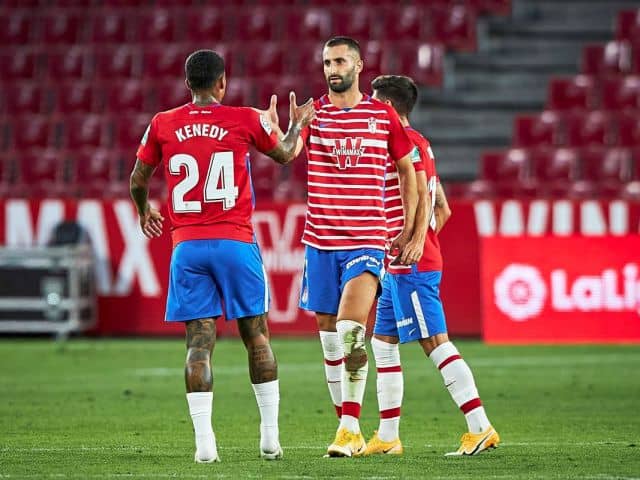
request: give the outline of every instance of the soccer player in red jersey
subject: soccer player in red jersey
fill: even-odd
[[[212,394],[211,356],[216,336],[215,321],[223,312],[228,320],[237,319],[239,331],[248,353],[250,375],[261,417],[260,451],[263,458],[271,460],[282,457],[278,431],[279,392],[276,361],[270,346],[267,319],[269,293],[266,275],[251,224],[253,201],[248,152],[251,145],[283,165],[293,159],[300,133],[314,116],[312,100],[299,107],[295,103],[295,94],[290,93],[290,123],[288,132],[280,136],[274,131],[268,115],[261,115],[251,108],[221,106],[227,84],[223,59],[211,50],[200,50],[191,54],[185,62],[186,84],[192,94],[192,102],[154,116],[141,142],[131,180],[131,195],[139,214],[142,231],[149,238],[161,236],[163,217],[148,202],[148,181],[159,165],[168,185],[168,207],[173,245],[165,321],[185,322],[187,350],[185,373],[188,404],[195,432],[195,462],[202,463],[220,461],[211,422]]]
[[[389,75],[376,78],[371,84],[375,98],[391,106],[398,112],[401,121],[415,146],[412,157],[416,169],[419,199],[414,230],[409,244],[419,245],[424,250],[418,264],[408,266],[394,264],[392,255],[387,256],[387,272],[383,281],[383,292],[378,302],[372,344],[377,370],[377,391],[380,414],[379,428],[367,445],[366,454],[402,454],[403,449],[399,436],[400,409],[404,389],[398,343],[417,341],[442,374],[446,387],[465,417],[469,431],[463,435],[459,450],[446,455],[474,455],[498,445],[499,436],[488,420],[470,369],[448,337],[444,313],[439,291],[442,272],[442,258],[437,234],[451,214],[436,172],[435,161],[429,142],[418,132],[411,128],[408,118],[417,100],[418,92],[416,85],[409,77]],[[389,160],[386,176],[385,212],[390,236],[403,229],[402,207],[398,193],[396,166]]]
[[[393,248],[402,263],[410,264],[418,260],[421,250],[404,248],[412,233],[417,196],[415,174],[409,155],[413,147],[394,110],[359,90],[359,75],[363,68],[358,42],[348,37],[335,37],[325,43],[323,51],[324,72],[329,92],[315,102],[316,117],[302,133],[297,152],[306,149],[308,164],[308,209],[302,242],[306,245],[300,307],[315,312],[323,350],[328,387],[340,421],[334,442],[328,447],[328,456],[352,457],[363,454],[366,443],[358,425],[368,368],[365,337],[367,319],[379,288],[387,237],[383,206],[385,166],[388,156],[396,162],[405,217],[405,228],[394,241]]]

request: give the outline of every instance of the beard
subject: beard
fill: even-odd
[[[351,88],[354,82],[355,78],[355,69],[343,76],[337,75],[332,75],[332,77],[338,77],[342,80],[338,83],[331,83],[330,78],[331,77],[327,77],[327,83],[330,90],[336,93],[341,93],[346,91]]]

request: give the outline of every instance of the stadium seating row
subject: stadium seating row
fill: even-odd
[[[106,48],[82,47],[44,49],[40,47],[17,48],[0,50],[0,84],[9,84],[27,80],[46,80],[48,84],[66,81],[105,81],[142,79],[153,83],[166,78],[184,78],[184,61],[187,55],[203,45],[193,44],[177,44],[140,47],[126,45]],[[321,48],[317,43],[301,42],[293,49],[276,42],[220,44],[208,45],[224,57],[228,75],[232,78],[246,76],[255,79],[270,75],[293,75],[297,77],[322,77]],[[364,74],[400,70],[415,75],[418,82],[433,85],[440,84],[442,77],[444,46],[439,43],[366,41],[362,45],[365,68]]]
[[[640,192],[640,149],[612,148],[587,148],[581,149],[540,147],[536,149],[513,148],[503,151],[493,151],[484,153],[481,159],[479,179],[468,186],[465,193],[476,196],[534,196],[538,197],[555,196],[567,196],[587,197],[629,195]]]
[[[80,148],[68,149],[41,148],[29,150],[25,152],[14,150],[0,154],[0,195],[9,195],[17,197],[44,196],[116,198],[128,196],[128,176],[133,166],[135,155],[135,149]],[[256,152],[252,152],[251,167],[255,193],[260,198],[271,198],[275,195],[288,198],[293,194],[300,198],[304,197],[306,168],[302,158],[296,160],[300,165],[295,169],[282,167],[269,158]],[[154,197],[161,197],[166,193],[165,184],[161,180],[161,174],[155,174],[150,191]],[[299,176],[295,178],[288,178],[294,174]],[[292,187],[291,193],[286,191]]]
[[[636,73],[640,72],[640,39],[633,43],[627,40],[613,40],[603,44],[589,44],[585,46],[582,53],[581,66],[581,71],[585,74],[599,76],[615,74],[623,74]]]
[[[567,112],[547,110],[540,113],[517,115],[514,121],[513,138],[512,145],[520,147],[543,146],[566,146],[579,147],[592,145],[609,146],[640,146],[640,111],[606,111],[600,110],[586,111],[582,110]]]
[[[222,7],[203,7],[190,9],[153,7],[92,9],[89,15],[82,9],[45,9],[40,13],[27,8],[20,10],[12,9],[0,14],[0,44],[7,45],[42,44],[49,46],[61,45],[96,44],[149,44],[183,42],[209,43],[213,42],[284,41],[289,47],[302,39],[319,42],[338,34],[347,34],[355,38],[402,41],[436,41],[458,50],[474,50],[476,45],[476,8],[463,4],[440,5],[422,4],[401,5],[388,2],[371,7],[367,4],[345,7],[284,6],[280,7],[260,6],[243,9],[231,5]]]
[[[565,111],[575,109],[584,110],[601,108],[608,110],[636,109],[640,107],[640,75],[618,75],[599,78],[587,75],[578,75],[573,77],[563,78],[552,78],[549,83],[547,105],[548,109]]]

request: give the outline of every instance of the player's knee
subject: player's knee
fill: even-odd
[[[335,315],[320,313],[316,313],[316,318],[319,331],[323,331],[336,332],[336,317]]]

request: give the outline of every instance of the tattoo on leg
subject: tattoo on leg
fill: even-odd
[[[187,353],[185,369],[185,379],[186,389],[188,393],[195,392],[207,392],[212,390],[213,381],[211,367],[211,355],[215,342],[216,332],[214,319],[202,319],[186,322],[186,339]]]
[[[350,351],[345,351],[345,358],[344,362],[345,370],[349,373],[351,380],[356,380],[360,379],[358,372],[367,362],[367,352],[364,343],[358,341],[358,337],[360,332],[360,328],[354,328],[353,331],[347,333],[347,337],[351,346]]]
[[[241,336],[247,350],[251,383],[255,384],[268,382],[277,379],[277,363],[269,342],[269,335],[266,320],[267,314],[256,316],[238,319],[238,325]]]

